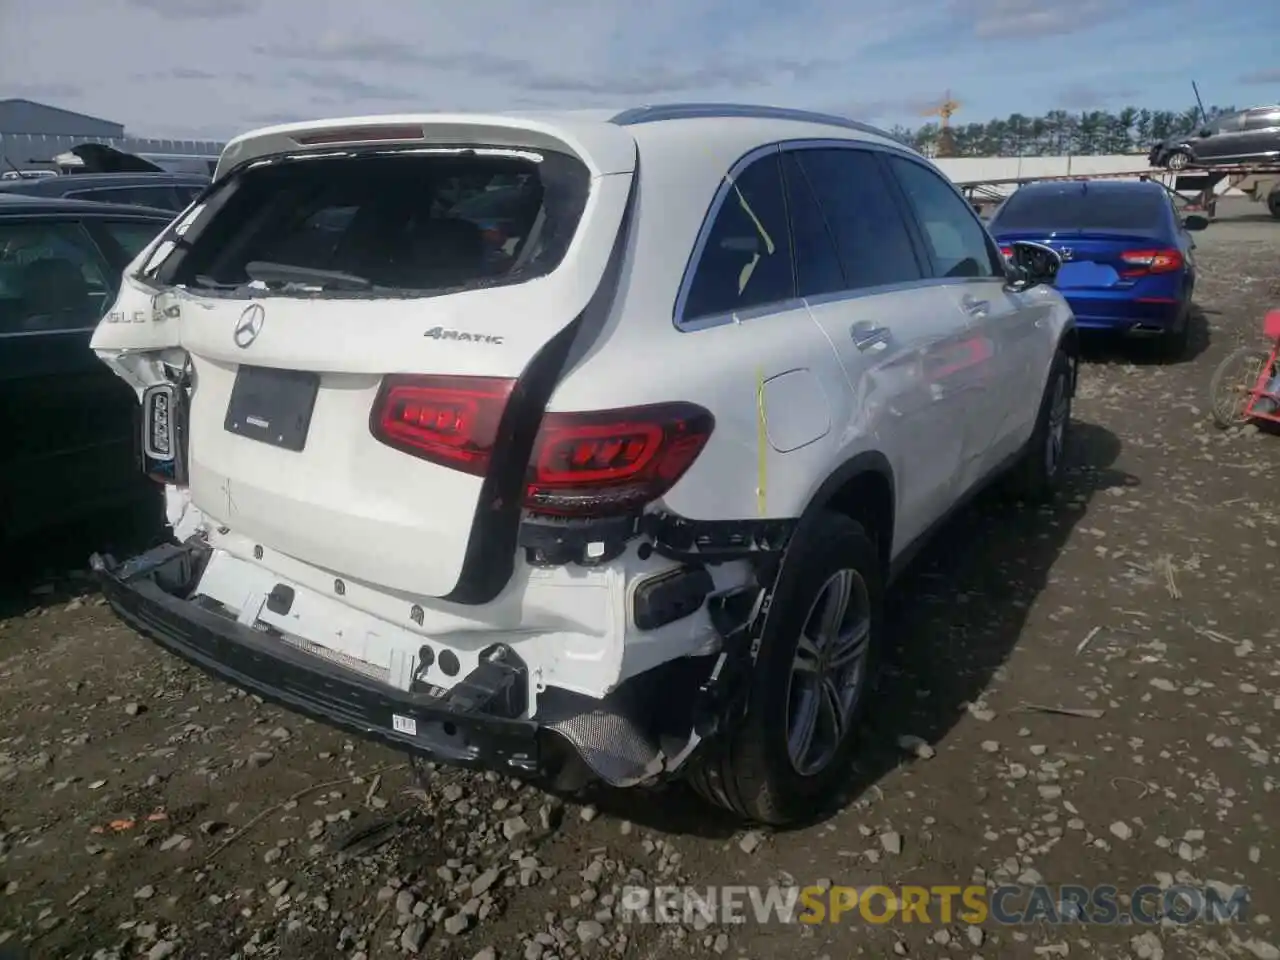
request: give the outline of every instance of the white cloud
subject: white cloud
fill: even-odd
[[[922,101],[938,99],[948,87],[965,103],[964,121],[1017,110],[1030,114],[1057,104],[1062,90],[1098,89],[1116,71],[1169,64],[1186,37],[1158,35],[1159,19],[1142,34],[1110,29],[1112,19],[1134,9],[1109,0],[1079,0],[1066,6],[1049,0],[918,0],[890,5],[874,0],[665,0],[639,4],[591,0],[98,0],[0,0],[0,96],[24,96],[121,122],[136,134],[226,137],[261,123],[337,114],[412,110],[558,106],[622,106],[684,99],[749,101],[856,111],[871,120],[910,119]],[[1109,89],[1144,91],[1118,76]],[[1231,81],[1244,69],[1237,54],[1231,64]],[[1203,8],[1209,0],[1171,0]],[[1159,55],[1138,56],[1136,44]]]

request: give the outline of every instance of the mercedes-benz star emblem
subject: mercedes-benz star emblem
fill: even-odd
[[[257,339],[263,327],[265,316],[264,308],[259,304],[255,303],[246,308],[242,313],[234,329],[233,338],[236,345],[241,348],[247,348]]]

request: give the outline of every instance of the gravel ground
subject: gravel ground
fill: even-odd
[[[1252,208],[1216,223],[1201,240],[1200,327],[1194,358],[1171,366],[1144,361],[1140,352],[1098,345],[1083,371],[1069,493],[1055,510],[1028,511],[984,501],[955,521],[899,590],[891,612],[898,649],[882,689],[850,803],[825,822],[781,835],[741,830],[674,788],[658,795],[606,794],[563,802],[497,777],[433,769],[419,782],[400,756],[338,734],[209,681],[117,624],[72,564],[120,533],[120,524],[64,533],[31,560],[29,580],[5,600],[0,639],[0,946],[29,957],[430,957],[498,960],[689,955],[727,958],[1000,957],[1280,958],[1280,842],[1280,733],[1280,633],[1271,615],[1280,523],[1274,479],[1280,440],[1251,430],[1219,434],[1208,421],[1205,389],[1214,363],[1236,344],[1256,338],[1264,309],[1280,301],[1280,226]],[[1037,880],[1052,884],[1248,886],[1253,907],[1248,922],[1154,926],[874,924],[847,918],[837,925],[620,924],[615,918],[621,884],[960,884]]]

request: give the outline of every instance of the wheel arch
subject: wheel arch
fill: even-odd
[[[818,488],[801,514],[791,539],[801,543],[820,523],[824,512],[833,511],[847,516],[861,524],[876,543],[878,555],[886,576],[892,559],[897,499],[897,491],[893,468],[886,455],[874,449],[855,454],[834,470]]]

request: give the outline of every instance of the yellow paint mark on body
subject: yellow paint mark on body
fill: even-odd
[[[757,374],[756,404],[757,408],[758,448],[757,507],[759,516],[765,516],[767,508],[767,427],[764,391],[764,368],[759,368]]]

